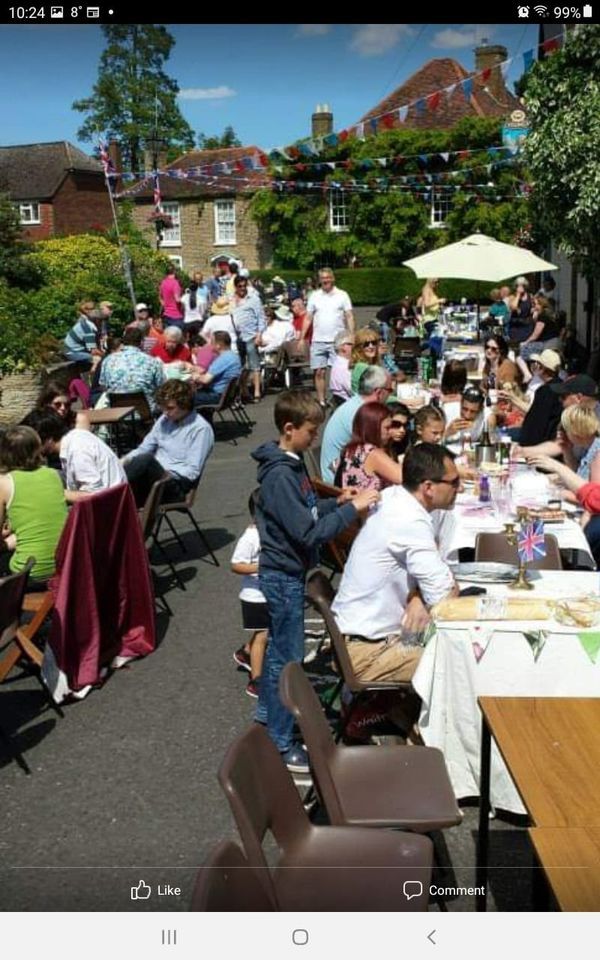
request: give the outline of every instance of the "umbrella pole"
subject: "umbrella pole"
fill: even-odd
[[[477,328],[477,340],[479,343],[480,339],[480,281],[476,281],[477,297],[477,320],[476,324]]]

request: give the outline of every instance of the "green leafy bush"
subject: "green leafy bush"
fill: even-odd
[[[380,305],[396,302],[404,296],[417,297],[421,291],[424,281],[417,278],[411,269],[400,267],[398,268],[374,268],[336,269],[335,273],[337,286],[347,291],[354,305],[358,306],[371,305]],[[476,282],[464,280],[441,280],[439,286],[440,295],[449,301],[459,302],[461,298],[466,298],[468,302],[475,303],[479,294],[482,303],[489,302],[489,294],[492,284],[481,283],[479,290]],[[253,272],[252,276],[260,279],[265,283],[270,283],[275,275],[279,275],[288,283],[296,283],[300,286],[310,274],[303,270],[281,269],[279,272],[274,269]]]

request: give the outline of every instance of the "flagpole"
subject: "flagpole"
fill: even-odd
[[[121,238],[112,188],[109,171],[110,159],[105,145],[101,141],[100,146],[100,152],[104,173],[105,182],[108,193],[116,236],[122,264],[125,281],[128,289],[132,306],[133,316],[136,317],[136,307],[137,299],[135,293],[131,271],[131,263],[129,253],[123,243]]]

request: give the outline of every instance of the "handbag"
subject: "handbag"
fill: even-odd
[[[247,356],[248,352],[246,343],[241,336],[236,326],[235,322],[233,318],[233,314],[231,314],[231,319],[233,328],[235,333],[237,349],[240,361],[242,365],[245,363]]]

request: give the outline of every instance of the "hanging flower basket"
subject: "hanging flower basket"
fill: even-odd
[[[148,222],[153,223],[157,232],[161,234],[164,230],[172,228],[174,225],[173,220],[169,215],[159,211],[154,211],[148,218]]]

